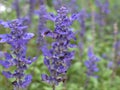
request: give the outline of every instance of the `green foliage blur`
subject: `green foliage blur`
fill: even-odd
[[[109,62],[114,60],[113,56],[114,56],[113,48],[114,40],[114,24],[117,23],[118,31],[119,33],[117,37],[120,39],[120,29],[119,31],[120,25],[120,19],[119,21],[120,15],[120,0],[109,0],[110,4],[110,10],[111,10],[110,14],[106,16],[106,25],[101,27],[95,23],[95,28],[94,37],[93,39],[93,34],[91,26],[92,22],[91,18],[87,20],[86,21],[86,25],[87,29],[85,33],[85,36],[83,40],[84,44],[84,48],[82,51],[77,48],[73,48],[76,52],[75,57],[69,70],[67,73],[67,80],[66,85],[61,84],[55,88],[57,89],[55,90],[120,90],[120,65],[117,69],[117,72],[113,80],[112,75],[112,69],[108,67]],[[40,18],[36,15],[33,16],[32,24],[28,31],[34,33],[35,37],[31,40],[30,41],[28,45],[27,55],[30,56],[34,56],[39,55],[38,60],[30,66],[26,72],[27,73],[31,73],[33,77],[32,83],[30,84],[28,88],[22,90],[52,90],[52,87],[41,80],[41,74],[44,73],[49,73],[46,66],[43,63],[43,58],[42,52],[37,53],[37,47],[36,42],[37,36],[38,22],[38,18]],[[87,89],[83,89],[86,83],[87,78],[88,79],[85,72],[86,72],[86,68],[84,64],[84,61],[88,59],[87,54],[88,47],[93,44],[93,40],[94,42],[94,54],[100,58],[100,62],[98,62],[98,66],[100,69],[98,73],[96,73],[99,77],[100,78],[95,78],[91,77],[89,82],[88,85]],[[16,14],[15,10],[12,7],[12,2],[15,0],[0,0],[0,21],[1,19],[5,21],[16,19]],[[11,83],[12,79],[9,79],[9,80],[2,75],[2,70],[6,70],[1,66],[0,67],[0,90],[13,90],[12,84]],[[86,8],[87,12],[91,14],[90,2],[94,10],[98,12],[98,10],[94,2],[94,0],[77,0],[79,8],[80,11],[82,8]],[[27,0],[20,0],[21,15],[24,16],[27,14],[29,7],[29,3],[28,5]],[[52,0],[47,0],[46,3],[47,11],[55,13],[56,12],[52,4]],[[10,52],[10,46],[7,44],[0,44],[0,51],[6,52]],[[79,31],[81,27],[80,26],[78,22],[76,21],[72,26],[74,32]],[[2,34],[10,32],[10,30],[5,28],[2,26],[0,26],[0,34]],[[53,30],[54,28],[54,23],[48,21],[47,24],[48,27]],[[78,34],[77,36],[76,34],[77,39],[74,43],[78,44],[81,40],[82,41]],[[35,9],[37,10],[39,7],[39,5],[36,5]],[[84,54],[80,55],[81,51]]]

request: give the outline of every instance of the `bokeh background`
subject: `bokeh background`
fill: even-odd
[[[120,29],[119,31],[120,25],[120,0],[108,0],[109,4],[108,3],[108,8],[103,8],[108,10],[107,14],[102,12],[98,6],[96,5],[95,0],[76,0],[76,3],[72,3],[71,0],[45,0],[45,4],[47,12],[53,13],[56,14],[56,8],[59,8],[59,5],[65,5],[71,13],[77,13],[84,9],[86,10],[85,19],[85,30],[82,35],[82,27],[79,21],[75,21],[71,28],[76,34],[76,38],[78,39],[74,42],[77,46],[77,48],[72,49],[76,51],[75,57],[70,68],[69,69],[67,73],[67,79],[66,86],[64,86],[61,82],[56,88],[56,90],[85,90],[84,87],[86,83],[87,78],[86,73],[87,68],[85,67],[84,63],[88,58],[87,54],[88,48],[89,46],[93,46],[93,49],[96,56],[100,58],[100,61],[97,63],[99,68],[99,72],[97,72],[98,78],[91,77],[86,90],[120,90],[120,43],[118,44],[119,48],[115,49],[115,45],[120,39]],[[36,42],[37,38],[38,22],[39,17],[36,13],[37,10],[39,10],[39,3],[36,3],[40,0],[35,0],[36,2],[33,14],[32,21],[31,25],[27,31],[32,32],[36,35],[35,36],[28,44],[27,56],[38,56],[38,58],[36,62],[29,66],[28,71],[27,69],[26,73],[31,73],[33,77],[32,83],[25,89],[22,90],[52,90],[51,85],[47,84],[41,80],[41,74],[44,73],[49,73],[46,66],[43,63],[43,57],[44,59],[42,52],[38,53],[37,49],[38,50]],[[14,5],[14,0],[0,0],[0,20],[9,21],[17,18],[16,13],[16,11]],[[11,83],[12,79],[8,79],[3,76],[1,72],[5,69],[1,65],[0,68],[0,90],[13,90],[12,84]],[[29,12],[29,0],[19,0],[20,12],[21,17],[22,17],[26,16]],[[1,51],[6,52],[10,52],[10,47],[9,45],[4,43],[5,44],[0,44],[0,54],[2,52]],[[2,26],[0,26],[0,34],[9,33],[10,31],[11,30],[5,28]],[[47,27],[51,29],[52,30],[54,30],[54,23],[50,21],[47,21]],[[49,44],[51,43],[51,39],[47,38],[47,40]],[[107,0],[97,0],[103,3]],[[113,67],[116,67],[114,71]]]

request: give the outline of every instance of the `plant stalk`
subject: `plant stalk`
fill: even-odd
[[[55,85],[51,86],[53,87],[53,90],[55,90]]]

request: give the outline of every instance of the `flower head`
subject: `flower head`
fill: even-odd
[[[47,15],[47,12],[44,4],[44,0],[40,0],[40,7],[38,13],[39,17],[38,28],[37,36],[38,34],[37,42],[39,50],[41,47],[42,46],[45,44],[45,41],[42,34],[44,31],[48,30],[47,25],[46,27],[46,23],[47,19],[43,16]]]
[[[89,47],[88,52],[88,54],[89,60],[85,61],[85,65],[87,68],[87,72],[86,72],[88,76],[98,77],[95,75],[95,72],[98,72],[99,70],[96,63],[100,60],[94,55],[94,54],[91,47],[90,49]]]
[[[99,0],[95,0],[95,3],[98,8],[99,6],[100,11],[105,14],[109,14],[110,13],[109,6],[109,1],[108,0],[104,0],[106,1],[103,3]]]
[[[55,40],[51,45],[51,49],[49,49],[48,50],[47,45],[42,47],[42,49],[44,56],[44,64],[47,66],[50,73],[50,76],[46,75],[47,74],[42,74],[42,80],[45,81],[50,84],[57,85],[60,83],[58,82],[63,82],[65,80],[65,76],[67,72],[69,67],[70,67],[72,59],[74,58],[74,51],[71,51],[71,52],[68,50],[70,46],[71,47],[75,45],[70,44],[70,40],[73,39],[74,41],[75,37],[74,34],[70,29],[70,27],[74,19],[72,18],[70,18],[66,15],[69,13],[66,7],[62,7],[58,10],[57,11],[57,15],[54,17],[55,29],[52,33],[52,31],[47,31],[47,33],[45,32],[46,34],[44,35],[51,37]]]
[[[1,41],[0,39],[0,43],[9,43],[7,44],[11,45],[11,53],[6,53],[4,54],[5,60],[0,60],[0,63],[3,67],[8,68],[13,67],[11,66],[16,66],[16,70],[13,72],[8,71],[4,71],[2,72],[5,77],[8,78],[16,78],[16,80],[11,83],[13,84],[15,88],[18,87],[24,88],[24,87],[28,86],[31,81],[32,78],[31,75],[25,75],[24,71],[29,67],[27,66],[36,60],[36,57],[32,58],[27,58],[26,55],[27,44],[30,39],[33,38],[34,34],[32,33],[27,33],[27,27],[24,22],[25,21],[27,20],[23,18],[22,19],[18,19],[11,21],[2,23],[2,25],[8,26],[6,27],[11,29],[10,33],[6,34],[0,35]]]
[[[17,18],[20,18],[20,9],[19,4],[19,0],[14,0],[13,5],[13,7],[16,11]]]

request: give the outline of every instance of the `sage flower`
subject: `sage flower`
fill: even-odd
[[[68,12],[69,13],[66,7],[62,6],[58,11],[57,9],[57,15],[53,15],[55,16],[53,17],[51,15],[49,15],[50,17],[47,18],[51,20],[51,18],[52,17],[53,19],[52,20],[55,24],[55,28],[53,32],[51,31],[46,31],[42,34],[46,37],[46,36],[49,37],[53,38],[54,42],[52,42],[50,50],[47,46],[48,45],[44,45],[42,48],[43,53],[44,57],[44,63],[47,67],[50,73],[50,75],[42,74],[42,80],[52,85],[58,85],[60,81],[61,82],[64,82],[66,79],[66,77],[65,77],[68,70],[71,65],[71,63],[74,57],[74,51],[70,51],[67,49],[74,47],[75,45],[70,43],[71,39],[76,40],[74,33],[71,31],[70,26],[72,25],[73,21],[77,19],[77,15],[73,15],[70,17],[67,16]]]
[[[6,78],[15,78],[15,79],[12,83],[13,87],[14,85],[14,89],[17,88],[24,88],[28,86],[32,80],[32,75],[28,74],[26,75],[24,71],[28,69],[28,65],[32,64],[36,59],[36,57],[30,58],[32,57],[26,57],[27,44],[30,39],[33,38],[34,34],[32,33],[27,33],[27,27],[29,27],[25,25],[24,21],[26,21],[26,19],[22,18],[20,19],[16,19],[11,21],[5,22],[1,22],[0,24],[1,24],[7,28],[9,28],[11,30],[10,33],[4,34],[0,34],[0,43],[6,43],[10,45],[11,45],[10,53],[4,53],[5,60],[0,60],[0,64],[5,68],[7,69],[13,66],[17,68],[15,70],[14,72],[7,70],[3,70],[2,73]]]
[[[85,61],[85,65],[87,69],[86,73],[88,77],[89,76],[97,77],[97,75],[94,75],[96,74],[94,73],[99,71],[99,68],[97,66],[97,62],[99,61],[98,57],[95,56],[91,47],[88,49],[88,57],[89,59]]]

